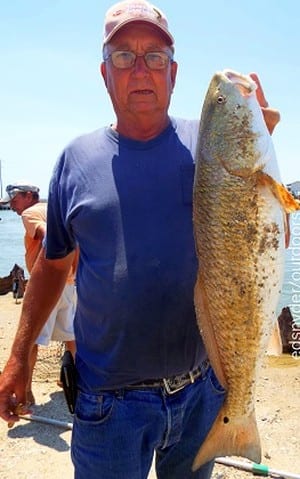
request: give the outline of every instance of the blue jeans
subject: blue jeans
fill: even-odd
[[[75,479],[147,479],[155,450],[157,479],[208,479],[211,475],[214,462],[208,463],[192,474],[191,468],[195,455],[208,432],[223,402],[225,393],[210,367],[204,376],[172,395],[167,395],[161,388],[153,389],[125,390],[114,392],[104,392],[100,394],[89,394],[79,391],[77,399],[72,438],[72,458],[75,468]]]

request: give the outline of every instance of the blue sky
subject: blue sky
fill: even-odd
[[[12,0],[1,5],[0,28],[0,153],[4,186],[17,179],[26,178],[40,185],[42,195],[46,196],[50,177],[55,161],[66,144],[76,136],[112,122],[115,117],[98,69],[101,59],[102,24],[105,11],[114,2],[103,0]],[[236,0],[192,1],[178,2],[163,0],[155,3],[168,15],[170,29],[176,39],[176,59],[179,63],[179,72],[170,110],[170,114],[190,118],[199,118],[203,99],[211,77],[215,71],[228,68],[247,73],[253,70],[259,74],[270,105],[280,110],[282,119],[274,134],[274,142],[283,181],[288,182],[300,179],[299,153],[300,149],[299,83],[300,73],[299,49],[300,45],[299,23],[300,13],[300,2],[296,0],[254,0],[247,2]]]

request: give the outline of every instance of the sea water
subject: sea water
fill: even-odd
[[[25,275],[28,278],[28,273],[25,265],[25,261],[24,257],[25,253],[24,242],[24,226],[21,217],[11,210],[0,210],[0,277],[9,275],[15,263],[24,269]]]

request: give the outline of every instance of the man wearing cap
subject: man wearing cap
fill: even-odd
[[[42,248],[42,243],[46,233],[46,226],[47,204],[39,201],[39,188],[26,180],[21,180],[7,186],[6,189],[7,197],[0,199],[0,203],[10,203],[11,209],[21,216],[25,230],[24,242],[25,246],[25,261],[28,272],[31,273],[33,267]],[[61,296],[48,318],[46,323],[40,332],[31,351],[29,360],[30,366],[30,373],[26,389],[26,402],[29,406],[35,403],[35,399],[32,390],[32,380],[33,370],[37,359],[38,349],[38,345],[48,346],[50,340],[61,341],[65,342],[66,349],[71,351],[75,356],[75,346],[73,322],[75,311],[75,287],[74,283],[75,263],[70,270],[65,287]]]
[[[5,420],[16,421],[15,404],[24,400],[24,378],[29,373],[15,362],[25,358],[34,338],[27,333],[32,325],[37,329],[45,320],[45,313],[41,314],[43,300],[49,309],[60,292],[78,242],[81,251],[78,269],[78,304],[75,318],[76,362],[78,389],[72,439],[72,455],[76,479],[147,479],[155,451],[158,479],[210,478],[213,462],[192,473],[193,460],[212,424],[224,399],[224,392],[207,361],[207,355],[197,328],[193,300],[197,263],[194,247],[192,219],[192,193],[195,151],[199,122],[169,117],[168,109],[176,78],[177,64],[174,60],[174,43],[165,15],[156,7],[143,0],[129,0],[112,6],[105,17],[101,73],[116,114],[115,122],[90,134],[77,138],[65,149],[54,170],[49,191],[46,258],[41,256],[29,283],[22,314],[22,323],[17,333],[9,360],[0,380],[0,416]],[[39,283],[52,292],[52,297],[45,294],[30,308],[29,299]],[[266,120],[270,129],[276,124],[266,110]]]

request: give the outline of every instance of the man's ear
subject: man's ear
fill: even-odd
[[[173,90],[175,85],[177,73],[178,66],[177,62],[173,61],[171,65],[171,76],[172,88],[172,92]]]
[[[104,81],[106,87],[107,89],[107,80],[106,63],[104,62],[103,61],[100,65],[100,72]]]

